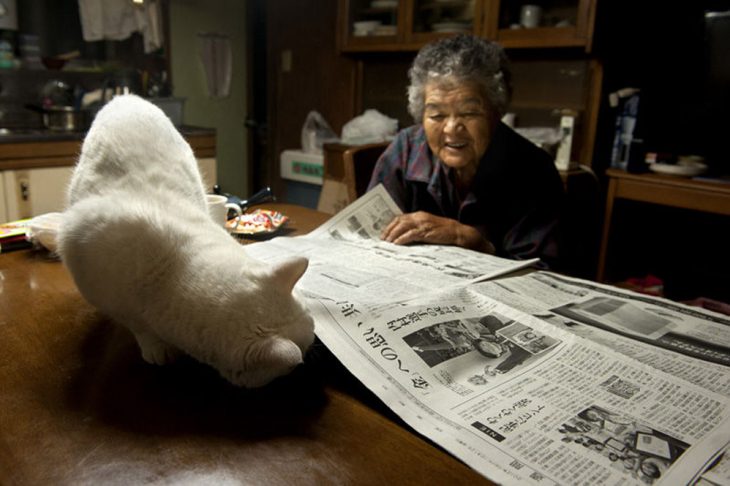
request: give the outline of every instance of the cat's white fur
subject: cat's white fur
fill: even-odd
[[[59,235],[59,253],[84,298],[106,315],[133,331],[145,361],[158,364],[168,363],[182,352],[217,369],[224,377],[238,386],[259,387],[286,373],[302,362],[304,353],[313,341],[313,322],[294,286],[309,264],[305,258],[292,259],[273,267],[250,258],[243,247],[209,217],[199,170],[192,150],[161,110],[136,95],[115,97],[98,113],[86,137],[68,191],[68,205]]]

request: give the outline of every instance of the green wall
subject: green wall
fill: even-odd
[[[184,117],[184,124],[213,128],[217,130],[217,170],[218,182],[224,191],[244,197],[250,195],[248,189],[250,185],[248,168],[246,131],[244,124],[247,112],[246,100],[247,82],[246,61],[246,2],[238,0],[171,0],[170,5],[171,65],[174,96],[186,98]],[[200,59],[200,47],[198,33],[216,33],[229,35],[233,58],[231,87],[229,96],[222,98],[212,98],[207,95],[207,87],[203,65]]]

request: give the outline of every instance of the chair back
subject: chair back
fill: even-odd
[[[366,192],[374,167],[379,157],[389,144],[385,142],[371,144],[361,145],[348,145],[336,143],[324,143],[323,148],[324,155],[323,182],[318,202],[317,210],[334,215]]]
[[[594,172],[586,166],[581,166],[579,170],[562,173],[566,194],[566,203],[562,221],[564,242],[561,246],[561,257],[564,267],[562,271],[572,276],[594,280],[597,265],[601,216],[601,192],[599,180]]]
[[[375,165],[380,156],[389,144],[385,142],[355,146],[346,150],[343,154],[343,160],[345,172],[345,181],[348,190],[349,202],[353,201],[365,193],[369,184]]]

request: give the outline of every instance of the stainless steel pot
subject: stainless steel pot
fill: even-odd
[[[70,106],[52,106],[44,109],[43,116],[43,121],[46,128],[55,131],[86,131],[89,127],[90,115],[88,110],[84,110],[76,109]]]
[[[90,110],[85,110],[77,109],[71,106],[53,106],[43,107],[27,103],[26,108],[27,108],[42,114],[43,122],[47,129],[61,132],[86,131],[89,127],[92,116]]]

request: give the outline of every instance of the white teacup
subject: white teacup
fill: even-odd
[[[227,220],[228,210],[230,209],[234,210],[236,214],[236,218],[238,218],[242,215],[241,208],[237,205],[232,203],[228,203],[228,198],[222,195],[206,195],[206,200],[209,214],[216,223],[225,228],[225,224]]]

